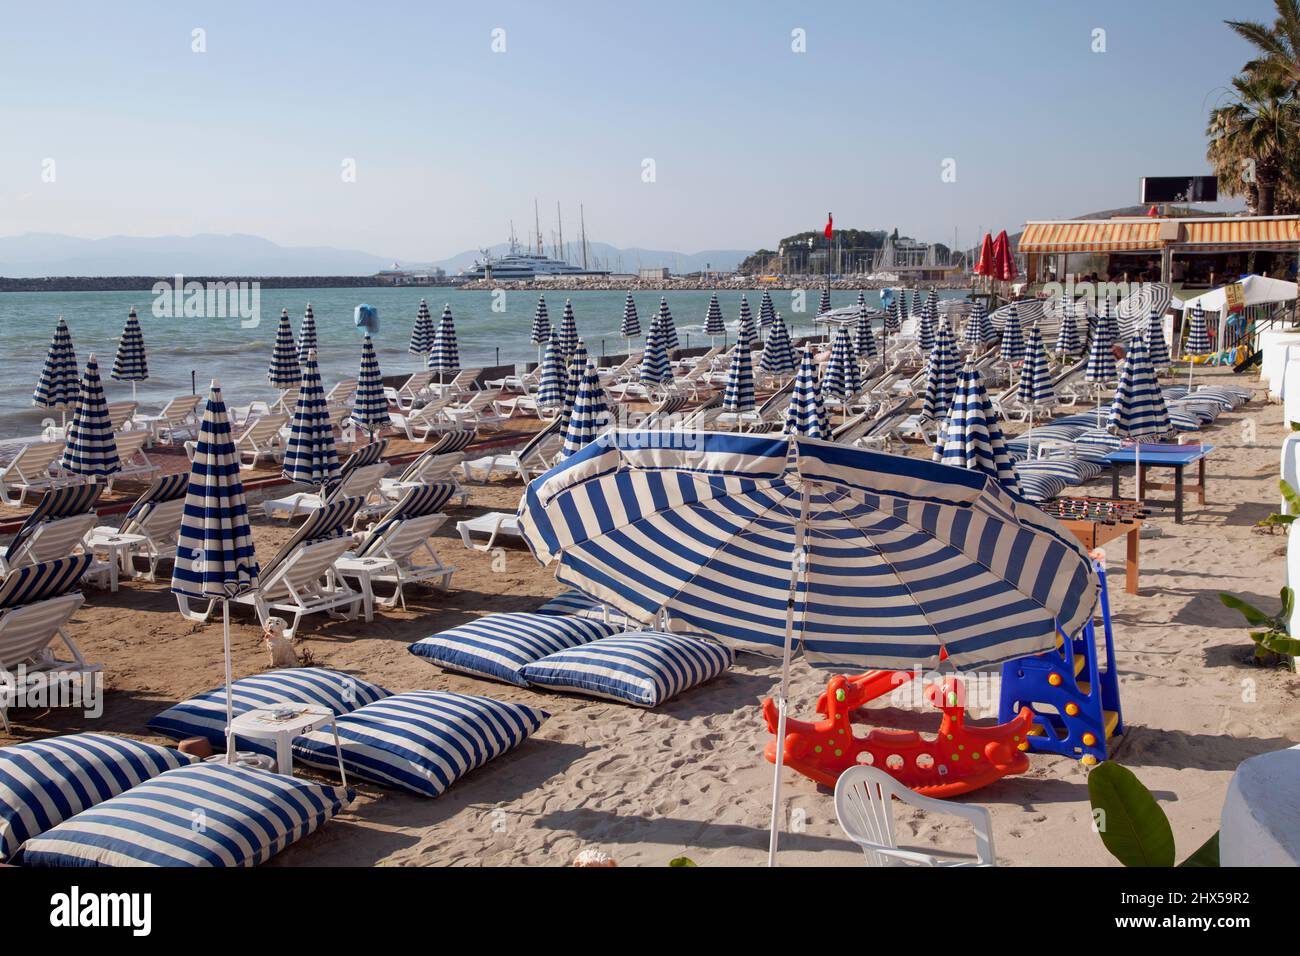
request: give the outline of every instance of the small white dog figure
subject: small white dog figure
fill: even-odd
[[[286,622],[282,619],[275,617],[269,617],[264,627],[263,642],[267,647],[270,655],[272,667],[295,667],[299,665],[299,660],[293,647],[291,639],[285,636]]]

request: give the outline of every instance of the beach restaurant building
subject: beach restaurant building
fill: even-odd
[[[1175,291],[1210,289],[1249,273],[1294,280],[1300,251],[1300,216],[1227,216],[1196,218],[1134,217],[1106,219],[1026,222],[1016,249],[1030,282],[1065,281],[1072,275],[1076,281],[1163,282]]]

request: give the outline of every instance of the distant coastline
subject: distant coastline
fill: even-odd
[[[157,282],[173,283],[175,275],[160,276],[73,276],[34,278],[0,277],[0,292],[146,291],[152,289]],[[374,276],[243,276],[193,275],[185,274],[185,280],[203,283],[257,282],[265,289],[323,288],[393,288],[395,283],[382,281]],[[415,286],[411,288],[455,287],[461,283],[448,281]]]

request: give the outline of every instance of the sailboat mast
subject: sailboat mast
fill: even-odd
[[[585,273],[588,269],[588,255],[587,242],[585,232],[585,214],[583,205],[580,202],[580,225],[583,269]]]
[[[557,201],[557,224],[559,236],[559,253],[556,258],[562,261],[566,261],[565,250],[563,238],[562,223],[562,215],[559,201]]]

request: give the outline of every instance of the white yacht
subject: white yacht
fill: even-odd
[[[518,245],[512,241],[509,253],[499,258],[494,258],[484,249],[483,258],[475,262],[474,266],[463,271],[460,275],[467,280],[490,278],[502,280],[527,280],[539,276],[605,274],[592,270],[587,270],[547,256],[521,251]]]

